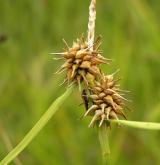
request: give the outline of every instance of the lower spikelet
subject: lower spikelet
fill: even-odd
[[[123,116],[126,120],[126,117],[123,111],[123,110],[125,106],[124,102],[126,99],[120,94],[120,90],[121,92],[123,91],[119,89],[119,85],[117,84],[117,80],[114,80],[113,78],[114,74],[110,75],[103,76],[105,75],[103,75],[101,80],[99,82],[95,82],[95,86],[88,90],[91,90],[91,95],[88,97],[90,97],[92,101],[92,105],[91,106],[86,112],[84,115],[85,116],[89,116],[87,115],[93,116],[93,117],[89,125],[90,128],[94,123],[98,122],[100,128],[101,126],[105,120],[113,119],[117,119],[118,121],[118,116]]]
[[[96,41],[93,46],[92,44],[93,50],[90,50],[86,42],[83,37],[81,39],[77,39],[77,41],[73,43],[72,47],[70,48],[66,42],[64,43],[67,45],[67,49],[65,52],[59,53],[51,53],[61,55],[61,58],[57,58],[60,59],[64,59],[65,61],[64,63],[56,73],[58,74],[64,72],[62,71],[66,71],[67,72],[66,77],[64,82],[68,82],[69,85],[72,82],[76,82],[79,84],[82,82],[84,82],[87,86],[92,84],[93,85],[95,80],[99,77],[101,76],[101,72],[99,68],[97,66],[100,64],[107,63],[108,65],[108,59],[104,58],[101,54],[99,50],[99,48],[101,44],[101,39],[99,36]]]

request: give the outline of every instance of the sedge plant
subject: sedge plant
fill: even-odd
[[[100,36],[95,39],[95,31],[96,9],[96,0],[91,0],[89,8],[89,20],[88,25],[87,40],[83,35],[70,47],[64,39],[64,42],[66,46],[65,51],[58,53],[51,53],[59,56],[53,59],[63,60],[64,63],[59,69],[56,73],[59,74],[65,71],[66,75],[63,84],[67,84],[67,88],[64,94],[57,98],[46,111],[39,120],[33,127],[25,136],[19,144],[14,148],[0,161],[0,165],[4,165],[8,164],[17,157],[19,153],[21,153],[36,136],[44,127],[53,116],[60,108],[60,107],[70,95],[74,91],[79,87],[79,92],[81,93],[83,101],[85,108],[85,112],[83,118],[87,117],[91,117],[91,122],[89,123],[89,127],[97,127],[99,134],[99,138],[103,157],[105,162],[108,162],[110,153],[109,143],[108,136],[108,130],[112,124],[117,124],[135,128],[151,130],[160,130],[160,124],[158,123],[145,122],[131,121],[126,120],[126,116],[124,110],[127,108],[126,103],[128,101],[124,96],[127,91],[120,89],[119,79],[115,79],[115,75],[118,71],[111,74],[106,74],[100,69],[99,65],[104,64],[109,64],[111,60],[103,56],[100,50],[101,42],[101,38]],[[124,120],[119,119],[122,117]]]

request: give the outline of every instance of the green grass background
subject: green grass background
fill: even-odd
[[[0,160],[8,153],[6,143],[2,137],[4,130],[14,146],[19,142],[35,123],[49,106],[54,99],[63,93],[65,86],[58,86],[64,80],[64,75],[55,75],[53,74],[62,63],[52,60],[53,56],[48,53],[61,51],[64,46],[61,38],[65,38],[69,45],[84,32],[85,36],[87,29],[89,0],[8,0],[0,0],[0,35],[7,35],[7,40],[0,43],[0,125],[3,129],[0,130]],[[126,111],[129,120],[149,121],[160,122],[160,22],[159,18],[160,4],[160,0],[97,0],[97,10],[96,35],[102,34],[103,39],[102,49],[105,57],[114,59],[112,66],[102,66],[105,73],[111,73],[120,68],[121,85],[122,89],[127,89],[132,92],[126,97],[134,101],[127,105],[134,111],[130,112]],[[81,103],[80,93],[75,92],[65,103],[61,109],[41,132],[19,156],[19,158],[23,165],[86,165],[90,164],[97,165],[102,164],[101,153],[96,129],[88,129],[89,118],[84,120],[79,120],[84,111],[84,107],[78,105]],[[113,126],[110,132],[111,162],[112,165],[139,165],[143,164],[148,165],[152,164],[156,165],[160,165],[160,132],[137,130],[136,129]]]

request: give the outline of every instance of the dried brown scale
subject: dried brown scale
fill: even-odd
[[[91,92],[90,98],[93,100],[93,104],[85,114],[84,116],[88,116],[89,115],[93,116],[93,117],[90,124],[88,125],[90,126],[94,125],[94,123],[98,122],[99,124],[99,126],[101,126],[105,120],[112,119],[117,119],[118,121],[118,116],[121,116],[125,118],[126,120],[126,117],[123,111],[123,110],[125,106],[124,100],[127,100],[121,96],[118,91],[120,90],[115,86],[117,85],[113,78],[114,73],[113,75],[102,76],[101,80],[97,82],[96,80],[95,82],[95,86],[90,88]]]
[[[93,46],[94,47],[91,51],[88,47],[87,42],[84,41],[84,38],[80,39],[77,39],[77,42],[74,42],[72,47],[70,49],[66,41],[64,41],[68,50],[64,52],[60,53],[54,53],[59,55],[63,56],[62,57],[65,61],[64,63],[56,73],[61,73],[64,71],[66,71],[67,72],[66,77],[69,84],[73,82],[77,82],[79,85],[82,81],[83,82],[88,86],[94,85],[94,81],[99,79],[101,76],[101,72],[98,66],[98,65],[103,64],[108,64],[108,62],[109,60],[105,58],[101,55],[99,50],[100,42],[100,38],[97,39]]]

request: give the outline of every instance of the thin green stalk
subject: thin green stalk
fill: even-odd
[[[110,150],[108,136],[107,128],[107,124],[103,124],[99,129],[98,127],[99,133],[99,139],[101,147],[103,159],[105,165],[107,164],[111,164],[109,163],[110,161]]]
[[[54,101],[48,109],[43,115],[40,119],[34,126],[26,135],[20,143],[0,162],[0,165],[6,165],[12,161],[20,152],[22,152],[25,147],[27,147],[27,146],[42,129],[45,126],[55,113],[60,107],[63,103],[69,96],[72,92],[74,85],[67,89],[65,93]]]
[[[114,123],[121,125],[127,126],[135,128],[143,129],[150,130],[160,130],[160,123],[146,122],[131,121],[123,120],[109,120],[109,122]]]

